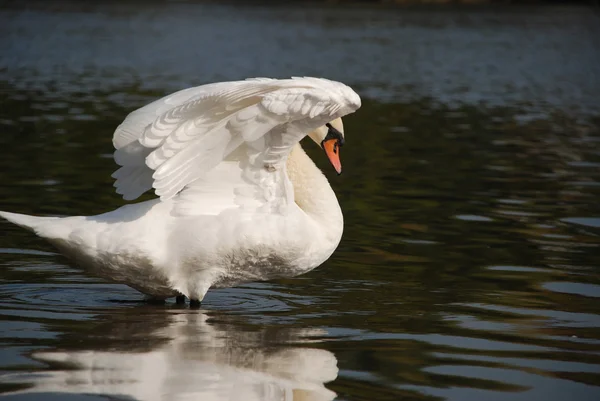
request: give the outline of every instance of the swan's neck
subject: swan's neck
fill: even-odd
[[[304,151],[298,143],[292,150],[287,161],[287,168],[288,176],[293,185],[294,191],[295,203],[311,218],[321,227],[328,240],[334,242],[336,247],[341,238],[343,227],[343,216],[335,194],[328,181],[321,171]]]

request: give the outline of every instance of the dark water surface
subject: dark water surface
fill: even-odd
[[[111,135],[127,112],[169,92],[191,85],[254,76],[318,75],[352,84],[364,98],[362,110],[346,119],[347,143],[343,150],[344,175],[335,177],[322,154],[309,143],[305,146],[329,176],[345,214],[346,232],[337,253],[319,269],[297,278],[209,292],[200,311],[168,303],[163,306],[143,304],[137,291],[83,275],[45,243],[15,226],[0,221],[0,394],[11,400],[329,400],[337,397],[341,400],[600,400],[600,19],[597,11],[583,8],[536,8],[412,9],[245,7],[169,3],[143,6],[126,2],[80,6],[51,2],[25,8],[0,8],[0,209],[28,213],[70,215],[101,213],[124,204],[112,189]]]

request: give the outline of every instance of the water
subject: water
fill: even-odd
[[[443,8],[421,9],[350,7],[243,7],[172,3],[143,5],[125,2],[89,5],[52,2],[0,10],[0,207],[5,210],[58,215],[96,214],[124,204],[112,190],[111,133],[128,112],[169,91],[206,82],[256,76],[319,75],[352,84],[364,98],[362,110],[346,119],[347,142],[342,155],[344,174],[337,178],[321,153],[307,142],[306,147],[330,178],[345,213],[346,226],[342,244],[330,260],[316,270],[302,277],[209,292],[200,311],[173,304],[145,305],[136,291],[81,274],[45,243],[17,227],[0,222],[0,393],[8,400],[207,399],[382,400],[470,399],[493,400],[595,400],[600,398],[600,107],[600,25],[597,11],[583,8]]]

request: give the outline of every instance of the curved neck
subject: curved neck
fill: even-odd
[[[328,240],[335,242],[335,247],[339,243],[343,229],[343,217],[342,212],[334,192],[327,179],[298,143],[292,150],[287,161],[287,170],[288,176],[293,185],[295,202],[298,206],[322,228]]]

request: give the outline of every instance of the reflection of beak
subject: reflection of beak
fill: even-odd
[[[331,163],[335,169],[338,175],[342,173],[342,168],[340,158],[340,141],[336,138],[332,138],[322,142],[322,146],[326,153]]]

